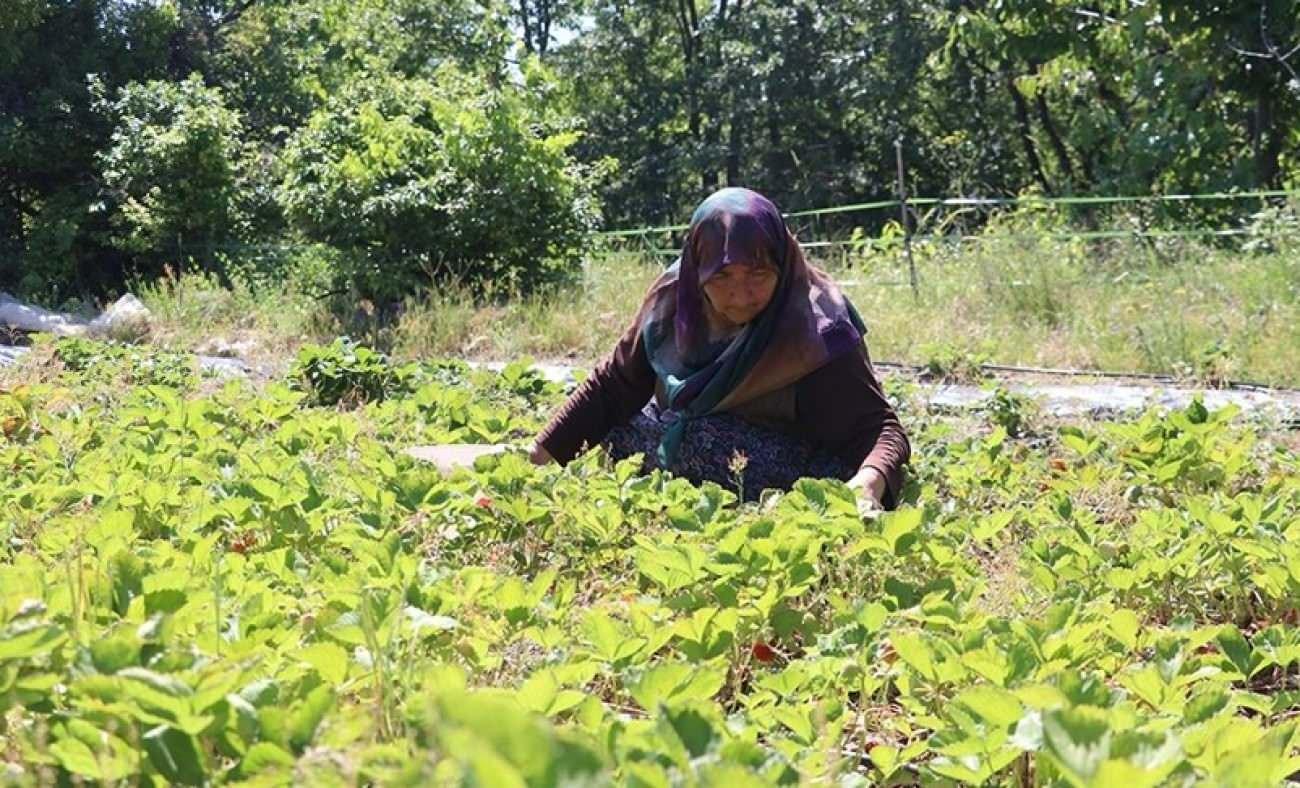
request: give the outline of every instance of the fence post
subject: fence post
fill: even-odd
[[[897,188],[900,205],[900,217],[904,233],[904,248],[909,270],[909,279],[914,300],[919,300],[919,293],[918,278],[911,247],[911,230],[908,215],[908,194],[906,189],[902,149],[902,142],[901,137],[895,139],[894,143],[896,155],[897,175]]]

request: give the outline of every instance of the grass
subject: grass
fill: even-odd
[[[812,258],[835,276],[869,323],[873,358],[946,369],[973,360],[1007,364],[1169,374],[1204,384],[1233,379],[1300,387],[1300,243],[1252,251],[1220,248],[1173,238],[1153,247],[1126,240],[1071,242],[992,234],[964,244],[919,244],[914,250],[921,285],[915,298],[909,289],[906,264],[900,250]],[[153,340],[170,347],[202,350],[215,337],[254,342],[253,360],[283,359],[303,344],[347,334],[406,359],[449,355],[481,360],[505,360],[524,356],[586,364],[603,356],[627,327],[644,292],[666,258],[634,253],[607,253],[591,258],[579,284],[554,293],[478,303],[463,289],[451,287],[409,300],[391,314],[310,295],[308,288],[294,284],[223,289],[201,275],[184,275],[143,287],[140,296],[157,317]]]
[[[1129,244],[1093,246],[992,238],[970,248],[921,248],[918,257],[922,285],[915,300],[905,288],[875,286],[877,280],[905,280],[897,260],[865,261],[851,275],[837,274],[872,328],[870,343],[875,357],[928,365],[938,351],[955,349],[994,363],[1106,370],[1168,373],[1204,382],[1225,378],[1250,379],[1282,385],[1300,385],[1300,250],[1289,248],[1254,254],[1183,244],[1164,249],[1164,258],[1151,259]]]

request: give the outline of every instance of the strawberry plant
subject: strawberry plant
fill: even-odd
[[[527,440],[564,393],[521,363],[498,375],[453,364],[414,364],[402,383],[339,411],[284,383],[193,386],[141,380],[103,398],[95,361],[0,392],[0,590],[0,750],[8,782],[496,784],[950,784],[1034,786],[1285,783],[1300,767],[1294,712],[1300,690],[1300,457],[1265,426],[1199,404],[1122,421],[1035,422],[1033,437],[1017,438],[1001,411],[939,417],[902,403],[917,454],[900,509],[864,521],[844,484],[813,479],[749,505],[718,485],[698,486],[593,452],[566,467],[534,467],[518,454],[491,456],[448,476],[401,453],[411,443]]]
[[[378,401],[406,389],[413,368],[393,366],[386,355],[343,337],[326,346],[308,345],[300,350],[288,375],[292,383],[307,393],[313,404],[327,406],[345,402],[352,403]]]

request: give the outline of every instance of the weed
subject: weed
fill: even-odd
[[[965,348],[951,343],[931,343],[922,348],[924,360],[921,372],[923,379],[933,382],[969,384],[981,382],[986,376],[982,366],[988,359],[982,354],[972,352]]]

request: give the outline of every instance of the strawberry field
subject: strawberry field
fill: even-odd
[[[522,363],[493,374],[450,363],[397,366],[360,348],[308,350],[285,379],[257,384],[200,377],[183,357],[69,341],[41,350],[0,388],[0,779],[20,786],[75,783],[743,786],[776,784],[1279,785],[1300,769],[1294,710],[1300,705],[1300,458],[1293,432],[1203,405],[1112,422],[1044,420],[1013,396],[966,415],[929,412],[891,380],[915,453],[901,509],[863,521],[847,487],[818,480],[741,507],[733,489],[694,486],[592,453],[566,469],[531,467],[520,453],[489,457],[448,477],[401,452],[418,443],[527,441],[564,394]]]

